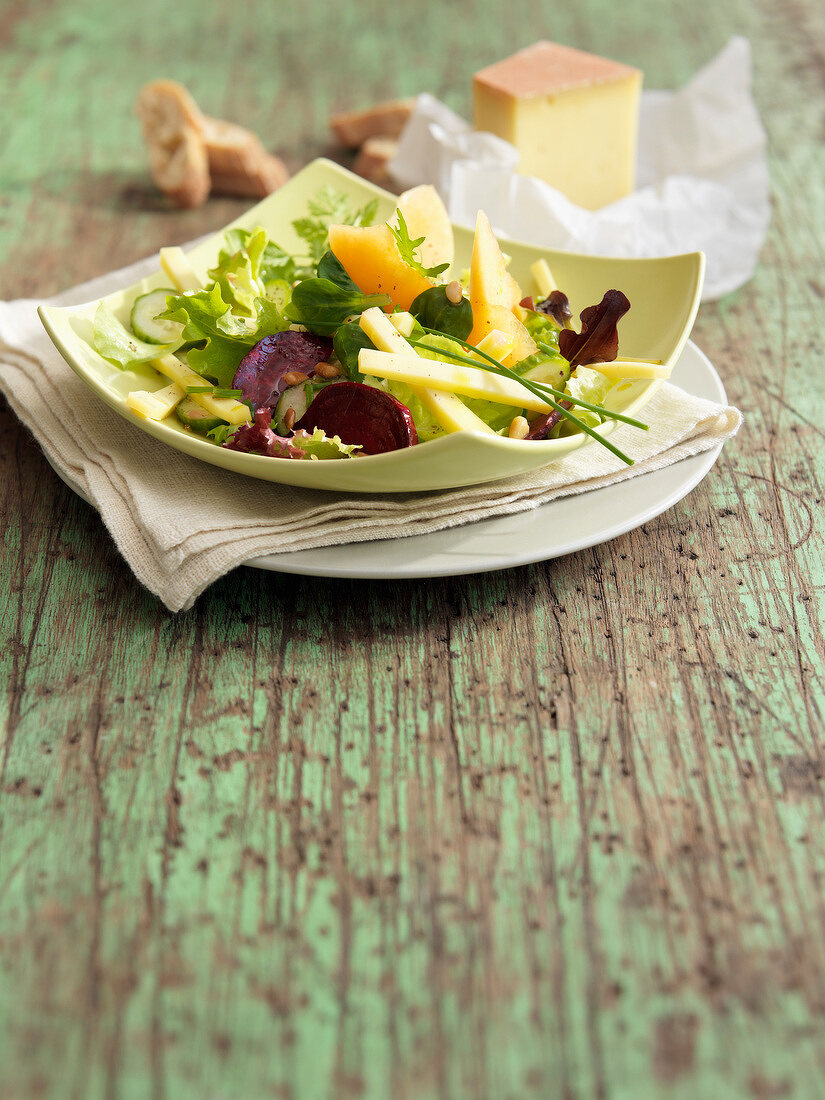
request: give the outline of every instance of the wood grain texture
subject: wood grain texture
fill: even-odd
[[[825,1097],[825,756],[823,752],[823,515],[825,148],[825,16],[816,0],[612,5],[595,0],[564,6],[484,3],[419,5],[395,12],[378,5],[161,5],[115,8],[98,0],[1,5],[0,93],[9,115],[0,156],[0,296],[43,295],[225,224],[244,204],[224,199],[185,214],[168,209],[152,190],[130,105],[142,81],[165,74],[186,82],[209,113],[248,124],[294,168],[331,148],[324,128],[328,112],[427,89],[467,113],[471,72],[542,35],[640,65],[650,87],[677,86],[738,32],[755,48],[755,95],[770,135],[775,217],[757,276],[738,293],[702,309],[694,337],[718,367],[747,424],[705,481],[671,512],[604,546],[536,566],[453,580],[360,583],[296,578],[240,569],[210,588],[191,611],[173,617],[136,584],[95,513],[56,480],[35,442],[0,404],[0,668],[0,1098],[235,1099],[378,1098],[766,1100]]]

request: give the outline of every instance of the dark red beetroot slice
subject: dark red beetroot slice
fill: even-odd
[[[372,386],[354,382],[344,381],[325,388],[318,393],[295,428],[310,431],[319,427],[329,436],[338,435],[345,444],[361,444],[364,454],[377,454],[415,445],[418,441],[417,432],[408,408],[387,393]]]
[[[292,371],[299,371],[310,377],[314,376],[316,363],[328,360],[332,352],[332,340],[305,332],[288,330],[268,336],[257,343],[241,360],[233,380],[233,388],[242,390],[243,398],[252,402],[253,409],[274,407],[279,397],[287,387],[283,376]]]

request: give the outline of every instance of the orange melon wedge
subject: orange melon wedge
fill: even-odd
[[[345,225],[334,225],[329,227],[329,242],[331,250],[356,285],[366,294],[386,293],[394,304],[406,311],[418,295],[435,284],[410,266],[401,258],[392,232],[387,224],[367,227],[356,227]]]

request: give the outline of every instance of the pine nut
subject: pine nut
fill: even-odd
[[[315,366],[315,372],[321,377],[325,379],[331,379],[340,376],[341,371],[339,365],[327,362],[318,362]]]
[[[508,434],[509,438],[520,439],[526,438],[529,433],[529,424],[527,420],[524,416],[518,415],[512,419]]]
[[[463,297],[463,289],[460,282],[457,280],[453,280],[445,287],[445,293],[448,299],[452,304],[456,305],[460,303]]]
[[[284,414],[284,423],[287,430],[290,431],[293,429],[296,418],[296,413],[294,407],[289,407]]]
[[[302,384],[308,381],[308,376],[300,371],[294,370],[285,373],[283,376],[283,380],[286,386],[290,387]]]

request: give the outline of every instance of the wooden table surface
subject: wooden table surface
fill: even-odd
[[[825,758],[823,754],[823,425],[825,421],[825,10],[819,0],[527,3],[327,4],[144,3],[118,6],[107,0],[7,0],[0,8],[0,297],[42,296],[225,224],[245,204],[215,199],[197,211],[174,212],[153,191],[131,105],[142,82],[166,74],[186,83],[209,113],[249,123],[295,169],[331,149],[325,125],[329,110],[429,90],[466,115],[472,71],[539,37],[549,37],[640,65],[648,87],[677,87],[738,33],[753,42],[756,100],[770,136],[774,218],[757,276],[739,292],[702,307],[693,338],[715,363],[747,424],[703,483],[671,511],[607,545],[530,567],[456,579],[361,583],[238,570],[210,588],[191,611],[173,616],[135,582],[94,511],[57,480],[35,441],[2,403],[0,638],[0,1097],[180,1099],[652,1098],[763,1100],[825,1097]]]

